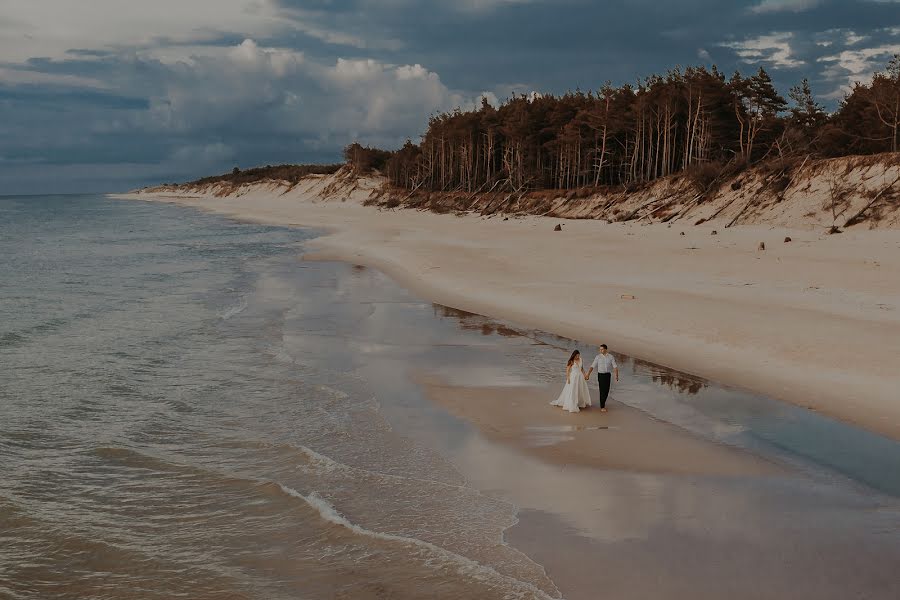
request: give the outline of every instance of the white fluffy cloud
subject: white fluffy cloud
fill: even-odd
[[[825,75],[830,79],[844,83],[839,88],[832,91],[827,97],[840,98],[855,82],[868,83],[872,80],[874,72],[882,70],[893,55],[900,53],[900,44],[889,44],[865,48],[845,49],[835,54],[819,58],[818,62],[825,65]]]
[[[86,2],[47,0],[5,0],[0,26],[0,48],[5,66],[0,62],[0,84],[34,83],[105,89],[147,97],[150,110],[129,115],[132,125],[147,132],[156,129],[184,135],[221,128],[234,129],[276,127],[278,131],[344,141],[356,137],[376,139],[400,132],[411,134],[420,130],[431,113],[474,101],[446,87],[437,74],[418,64],[396,65],[366,58],[309,59],[303,52],[286,48],[263,47],[253,40],[295,31],[325,43],[354,49],[393,47],[399,42],[370,40],[318,26],[313,11],[288,7],[275,0],[218,0],[214,2],[185,0],[93,0]],[[63,65],[72,60],[97,63],[101,78],[61,73],[29,62],[38,56],[48,60],[50,65]],[[245,37],[243,42],[230,46],[220,44],[224,35]]]
[[[417,63],[373,58],[402,46],[398,41],[361,31],[350,33],[330,28],[322,10],[301,9],[281,0],[92,0],[0,0],[0,92],[15,101],[16,118],[6,124],[4,140],[0,140],[0,156],[12,157],[0,166],[17,165],[18,178],[28,179],[20,166],[75,163],[111,165],[101,172],[138,173],[137,164],[146,164],[148,177],[155,167],[184,177],[256,162],[337,160],[343,146],[355,140],[384,147],[400,146],[407,137],[417,137],[433,112],[474,105],[478,95],[449,89],[436,72]],[[58,109],[48,112],[44,108],[49,97]],[[270,40],[291,40],[291,48]]]
[[[419,65],[392,65],[369,59],[339,59],[329,64],[309,60],[301,53],[287,49],[262,47],[248,39],[236,46],[165,66],[164,87],[152,98],[150,111],[138,115],[141,126],[149,130],[163,130],[182,135],[194,132],[230,131],[237,132],[270,131],[300,136],[325,145],[343,143],[356,138],[369,143],[384,141],[396,143],[398,134],[420,131],[432,112],[473,104],[475,98],[448,89],[437,74]]]
[[[733,49],[743,62],[750,64],[764,63],[777,68],[794,68],[804,66],[804,62],[795,56],[792,46],[794,35],[789,32],[774,32],[769,34],[746,39],[740,41],[723,43],[722,46]]]

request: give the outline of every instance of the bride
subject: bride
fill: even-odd
[[[575,350],[568,361],[566,369],[566,384],[560,395],[551,405],[560,407],[570,412],[579,412],[580,408],[591,406],[591,400],[579,351]]]

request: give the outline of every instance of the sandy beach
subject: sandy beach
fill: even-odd
[[[790,472],[786,468],[726,445],[712,443],[671,424],[652,418],[640,411],[613,400],[609,405],[611,412],[604,414],[595,406],[574,415],[547,406],[547,398],[554,398],[558,389],[543,387],[496,388],[461,387],[433,378],[421,380],[429,398],[452,414],[474,424],[488,439],[511,446],[518,451],[528,453],[545,462],[562,467],[575,466],[645,473],[745,477],[784,475]]]
[[[361,205],[368,189],[323,199],[324,181],[287,191],[278,186],[251,186],[230,196],[143,193],[118,196],[188,205],[253,222],[319,228],[329,232],[312,243],[318,257],[377,267],[417,293],[442,304],[538,328],[592,344],[607,343],[614,350],[822,412],[900,440],[900,369],[900,231],[851,231],[829,236],[819,231],[750,227],[718,227],[614,224],[583,220],[571,221],[538,217],[513,218],[443,215],[411,210],[381,210]]]
[[[525,597],[588,600],[602,592],[623,597],[735,599],[813,597],[838,600],[851,592],[886,599],[896,590],[889,576],[897,555],[896,523],[897,443],[802,408],[619,353],[621,382],[614,386],[608,414],[593,408],[574,415],[548,405],[558,394],[573,336],[590,359],[586,336],[621,349],[636,338],[623,335],[621,344],[606,335],[607,319],[576,321],[592,305],[603,314],[605,299],[621,318],[608,328],[641,327],[640,304],[647,298],[676,298],[684,291],[662,263],[652,272],[674,290],[662,290],[636,275],[618,290],[596,280],[606,272],[615,282],[661,256],[664,244],[651,251],[630,238],[671,232],[568,221],[555,233],[550,219],[493,220],[364,207],[353,199],[326,202],[248,194],[238,199],[186,198],[176,203],[227,215],[229,220],[154,203],[108,202],[110,210],[162,215],[166,220],[152,230],[167,232],[176,226],[200,234],[197,240],[163,247],[215,268],[225,256],[244,266],[244,255],[235,256],[232,236],[241,231],[256,244],[281,236],[297,240],[273,258],[263,246],[257,270],[224,283],[228,302],[215,302],[209,332],[242,345],[234,366],[186,341],[185,356],[211,362],[189,377],[222,377],[204,398],[219,407],[224,391],[236,388],[222,415],[231,424],[233,411],[247,411],[253,432],[203,438],[199,458],[214,474],[242,472],[265,497],[277,535],[258,536],[288,547],[303,539],[357,544],[381,563],[330,563],[278,549],[287,559],[252,564],[275,575],[273,585],[318,585],[326,598],[335,584],[347,588],[346,597],[417,595],[423,574],[401,557],[405,548],[451,558],[451,564],[478,565],[475,583],[448,570],[445,597],[507,597],[510,585]],[[626,258],[611,265],[564,252],[566,235],[583,240],[576,247],[625,249]],[[118,441],[98,449],[102,457],[140,466],[158,454],[133,454]],[[693,339],[684,344],[684,363],[715,353]],[[232,219],[323,229],[324,233],[237,224]],[[709,285],[706,305],[719,306],[719,319],[729,307]],[[581,286],[601,299],[572,302]],[[211,416],[200,410],[189,421],[208,428]],[[468,304],[499,319],[452,307]],[[232,345],[216,343],[226,357],[236,353]],[[161,453],[178,466],[186,455]],[[209,251],[213,238],[222,245],[219,257]],[[700,324],[699,308],[682,308]],[[545,319],[530,317],[526,310],[547,312]],[[182,275],[194,285],[196,267]],[[207,221],[218,234],[203,235]],[[206,454],[209,441],[222,452]],[[590,230],[605,234],[591,242]]]

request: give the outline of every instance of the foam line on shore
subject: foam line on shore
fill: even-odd
[[[530,598],[551,600],[561,598],[557,589],[554,596],[549,595],[532,584],[511,577],[498,572],[492,568],[423,540],[373,531],[353,523],[343,516],[329,503],[314,492],[304,494],[279,482],[278,486],[285,494],[303,501],[318,512],[322,519],[351,531],[354,534],[388,542],[412,545],[431,554],[430,560],[435,558],[445,561],[445,566],[456,569],[458,573],[489,584],[497,584],[515,589],[515,594],[507,597],[525,599]]]

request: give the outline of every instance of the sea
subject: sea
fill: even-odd
[[[681,582],[698,597],[746,597],[765,590],[745,583],[771,575],[775,592],[813,590],[821,597],[897,598],[900,557],[900,444],[805,410],[619,355],[626,381],[617,397],[641,411],[717,443],[734,446],[799,470],[802,481],[776,480],[757,485],[725,478],[694,478],[555,469],[497,447],[470,426],[430,402],[417,382],[423,373],[433,372],[464,385],[550,384],[559,380],[558,365],[577,342],[424,301],[375,270],[354,264],[304,260],[305,245],[318,231],[244,223],[177,205],[83,196],[0,196],[0,598],[377,599],[388,598],[515,599],[576,597],[526,543],[513,545],[508,533],[527,519],[543,514],[570,538],[557,552],[596,553],[600,584],[592,597],[617,597],[628,581]],[[583,489],[585,513],[576,515],[553,496]],[[566,432],[536,432],[536,445]],[[688,560],[699,547],[708,560]]]

